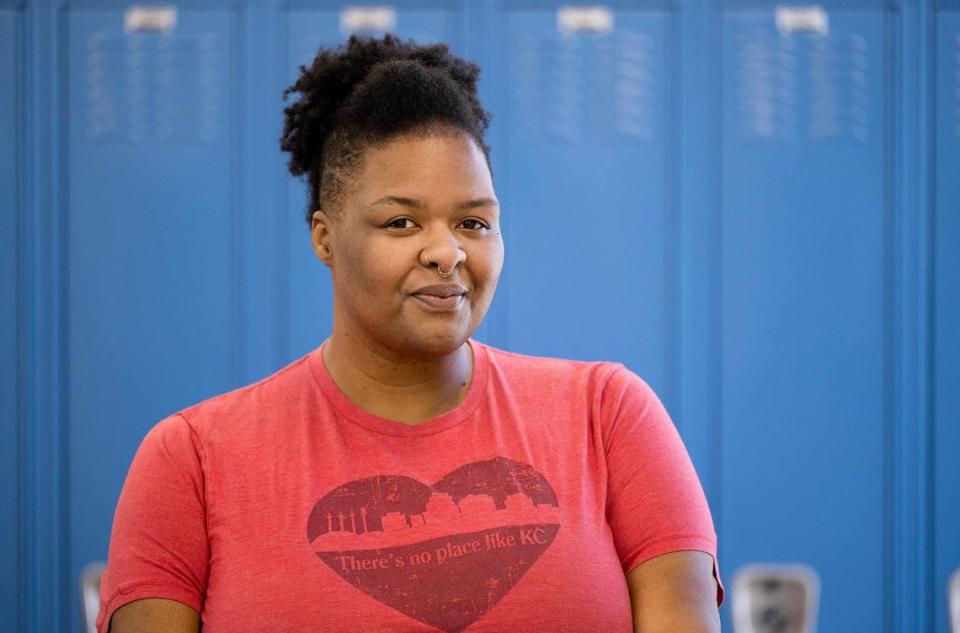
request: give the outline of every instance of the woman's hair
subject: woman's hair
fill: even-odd
[[[280,144],[282,150],[290,153],[288,168],[293,176],[307,175],[309,183],[306,219],[309,226],[313,212],[320,207],[329,212],[338,209],[348,180],[362,163],[363,151],[401,136],[464,132],[474,139],[490,167],[489,149],[482,138],[491,118],[477,98],[478,65],[453,55],[446,44],[418,45],[412,40],[404,42],[391,33],[380,39],[352,35],[343,47],[320,50],[310,66],[300,65],[300,77],[282,93],[285,100],[293,92],[301,93],[298,100],[284,108],[285,122]]]

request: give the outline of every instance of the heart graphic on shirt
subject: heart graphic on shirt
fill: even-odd
[[[425,624],[450,633],[462,631],[495,606],[512,589],[552,543],[560,528],[556,493],[544,477],[529,465],[501,457],[470,463],[453,470],[431,485],[400,475],[380,475],[348,482],[335,488],[316,503],[308,519],[307,535],[314,552],[331,570],[369,596]]]

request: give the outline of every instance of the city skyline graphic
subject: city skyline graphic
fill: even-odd
[[[560,527],[557,495],[547,480],[533,466],[503,457],[463,464],[430,485],[400,474],[378,475],[350,481],[336,487],[316,503],[307,520],[307,539],[317,557],[339,576],[374,599],[439,630],[461,632],[495,606],[512,589],[552,543]]]

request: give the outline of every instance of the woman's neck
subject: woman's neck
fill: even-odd
[[[473,352],[469,344],[465,343],[449,355],[427,360],[405,359],[386,350],[379,349],[363,340],[335,328],[323,349],[323,360],[326,368],[334,382],[347,397],[359,407],[377,416],[408,424],[416,424],[450,411],[462,402],[467,393],[473,372]]]

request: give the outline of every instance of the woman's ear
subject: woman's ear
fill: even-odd
[[[312,247],[317,257],[328,267],[332,267],[332,250],[330,246],[331,234],[331,222],[330,218],[322,209],[318,209],[312,216],[311,223],[311,229]]]

